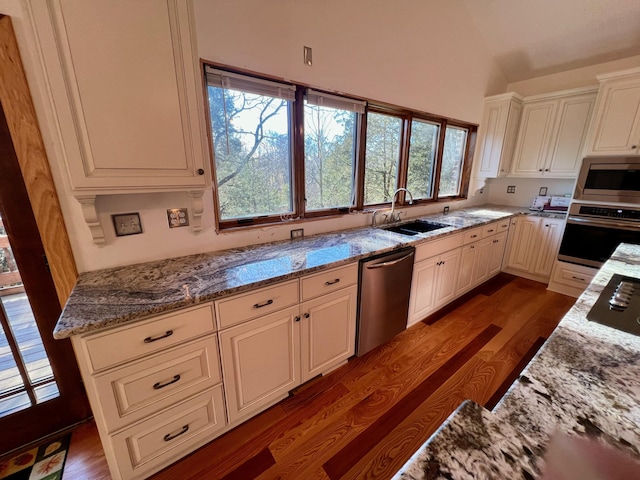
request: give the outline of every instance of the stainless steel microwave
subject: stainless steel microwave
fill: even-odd
[[[621,203],[640,203],[640,157],[586,157],[583,161],[576,185],[574,198],[579,200]]]

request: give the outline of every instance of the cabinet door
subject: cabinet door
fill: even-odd
[[[301,311],[301,355],[302,381],[304,382],[331,369],[332,367],[345,361],[355,353],[356,310],[357,306],[357,285],[320,297],[314,300],[303,303]]]
[[[53,0],[48,2],[33,2],[34,19],[39,32],[52,93],[65,149],[65,156],[73,189],[82,191],[147,190],[205,186],[203,170],[207,150],[202,107],[202,80],[199,73],[195,40],[192,30],[192,3],[173,0],[142,0],[133,2],[126,0]]]
[[[490,261],[491,261],[491,250],[493,237],[488,237],[479,242],[478,243],[477,248],[478,252],[474,267],[472,279],[472,285],[474,286],[478,285],[488,278]]]
[[[520,176],[539,176],[543,172],[549,149],[558,104],[558,100],[533,102],[524,105],[511,174]]]
[[[436,274],[440,257],[435,256],[416,263],[414,266],[411,288],[410,309],[410,318],[409,325],[421,320],[435,309]]]
[[[299,337],[299,307],[295,306],[242,324],[220,332],[219,336],[228,413],[230,422],[251,416],[269,405],[285,397],[289,391],[300,384]]]
[[[540,246],[537,255],[535,263],[533,267],[533,273],[546,276],[550,276],[558,252],[564,225],[564,220],[547,218],[541,218],[539,241]]]
[[[511,161],[522,110],[521,99],[511,96],[507,98],[492,98],[486,100],[482,119],[478,153],[480,154],[478,176],[485,177],[496,177],[506,175],[510,172]]]
[[[507,232],[503,232],[498,234],[493,238],[491,240],[491,248],[489,264],[488,271],[488,278],[497,274],[501,271],[503,258],[506,246]]]
[[[478,252],[477,245],[481,242],[475,242],[462,248],[461,253],[459,275],[458,273],[457,290],[458,294],[464,293],[472,288],[473,282],[473,272]]]
[[[600,88],[597,105],[590,133],[587,155],[637,155],[640,144],[640,75],[634,78],[615,80],[603,83]]]
[[[595,93],[594,93],[560,99],[558,110],[558,120],[556,124],[555,133],[545,170],[552,177],[576,177],[582,162],[584,146],[595,101]]]
[[[440,256],[440,263],[437,270],[436,290],[434,302],[436,307],[444,305],[448,303],[456,297],[456,286],[461,254],[461,249],[455,249],[455,250],[445,253]]]
[[[515,270],[519,270],[527,272],[531,269],[532,261],[537,256],[537,252],[539,247],[537,239],[538,235],[538,226],[542,218],[530,216],[520,216],[513,220],[511,228],[513,233],[509,235],[509,251],[507,261],[507,266]]]

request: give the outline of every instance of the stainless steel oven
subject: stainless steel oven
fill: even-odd
[[[640,244],[640,207],[611,205],[573,203],[570,208],[563,237],[561,243],[558,256],[559,260],[576,264],[593,267],[600,267],[611,255],[620,243]]]
[[[583,159],[583,163],[577,180],[574,198],[580,201],[597,201],[617,203],[640,203],[640,157],[588,157]]]

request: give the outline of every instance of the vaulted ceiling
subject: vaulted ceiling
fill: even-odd
[[[633,56],[640,55],[640,0],[463,0],[463,2],[509,82],[513,82]]]

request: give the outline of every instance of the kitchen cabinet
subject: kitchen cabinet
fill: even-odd
[[[37,31],[61,138],[61,146],[71,189],[83,206],[83,212],[98,244],[104,243],[104,236],[95,209],[96,195],[166,191],[186,191],[192,199],[192,228],[199,228],[209,155],[203,107],[202,82],[195,39],[192,2],[177,0],[150,0],[131,2],[127,0],[53,0],[32,3],[33,19]]]
[[[509,273],[544,282],[548,282],[558,250],[564,227],[564,219],[541,217],[531,215],[525,216],[521,215],[513,219],[508,239],[508,244],[506,256],[506,264],[504,270]]]
[[[590,128],[586,151],[586,156],[625,155],[638,155],[640,151],[640,68],[598,76],[600,84],[594,118]]]
[[[477,176],[493,178],[508,175],[510,171],[517,133],[522,111],[522,97],[514,92],[485,98],[483,114],[479,132],[478,151],[478,166]]]
[[[229,421],[233,423],[250,416],[286,397],[290,391],[301,383],[300,371],[299,312],[298,305],[239,325],[220,332],[220,343]]]
[[[217,336],[214,319],[213,304],[205,303],[200,305],[118,327],[72,336],[72,342],[92,409],[112,478],[125,480],[145,478],[206,443],[227,430]]]
[[[554,264],[548,289],[556,292],[575,297],[579,297],[588,286],[598,271],[597,268],[583,266],[556,260]]]
[[[289,391],[317,375],[326,373],[343,363],[355,353],[358,266],[356,263],[312,275],[216,301],[216,308],[224,382],[229,420],[233,426],[286,397]]]
[[[441,247],[449,250],[422,260],[424,254],[420,252],[422,245],[416,247],[416,259],[420,259],[414,265],[411,289],[408,326],[413,324],[423,319],[430,313],[454,299],[457,293],[457,280],[461,255],[462,235],[456,235],[448,238],[446,243],[441,243]],[[432,251],[433,245],[425,244],[424,247]]]
[[[497,221],[484,226],[472,229],[464,234],[464,245],[461,252],[461,258],[457,286],[457,296],[462,294],[485,281],[500,272],[506,241],[507,232],[510,224],[508,220]]]
[[[516,176],[573,178],[577,175],[582,159],[589,124],[593,111],[596,94],[594,89],[581,89],[571,91],[557,92],[551,95],[542,95],[525,98],[523,110],[512,166],[511,175]]]

